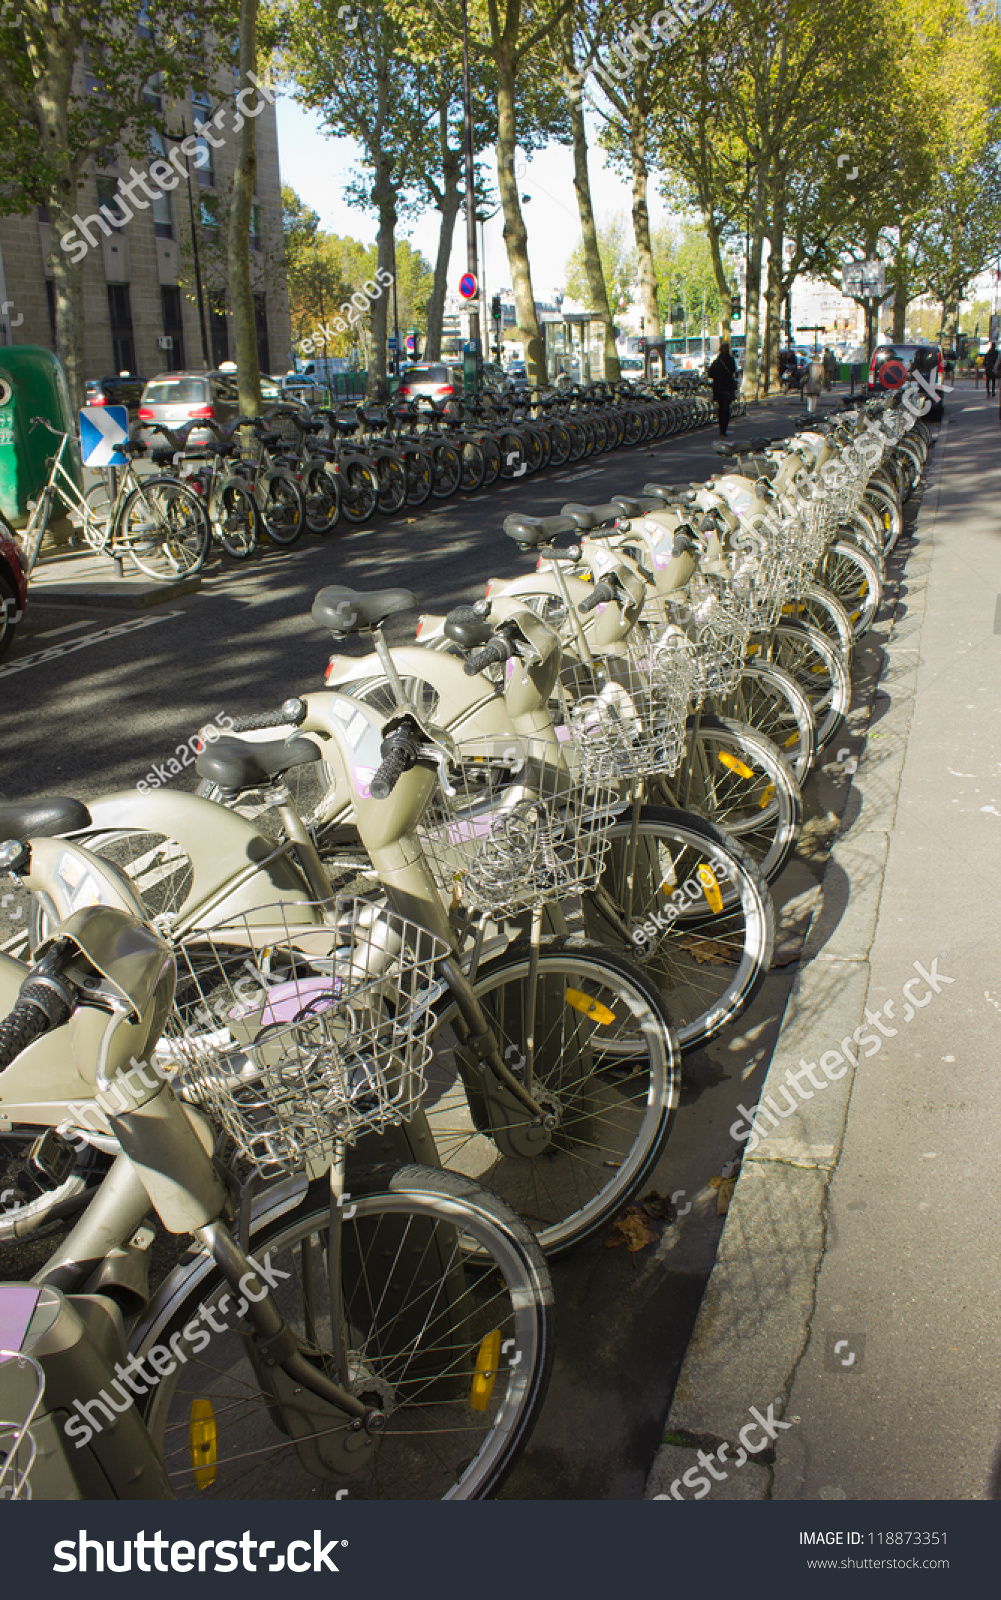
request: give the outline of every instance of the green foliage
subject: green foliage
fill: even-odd
[[[636,253],[625,216],[621,212],[597,227],[598,250],[610,308],[613,316],[632,304],[636,278]],[[591,300],[584,260],[583,241],[579,240],[567,263],[565,284],[566,292],[570,297],[590,308]]]

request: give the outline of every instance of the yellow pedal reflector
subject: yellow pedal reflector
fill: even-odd
[[[615,1013],[596,999],[574,989],[568,988],[565,993],[566,1002],[589,1019],[603,1025],[607,1026],[615,1021]]]
[[[765,790],[759,803],[759,808],[763,809],[773,798],[775,794],[775,786],[771,783]]]
[[[194,1473],[195,1484],[201,1490],[213,1485],[217,1475],[218,1431],[213,1404],[208,1398],[199,1398],[192,1401],[189,1416],[189,1451]]]
[[[789,736],[784,742],[784,748],[790,749],[798,745],[800,738],[799,732],[797,731]]]
[[[723,910],[723,898],[716,878],[711,868],[707,864],[703,864],[698,867],[697,872],[706,899],[713,912],[717,914]]]
[[[719,762],[729,770],[746,779],[750,779],[754,776],[752,770],[743,762],[725,751],[719,751],[718,756]]]
[[[484,1337],[481,1343],[476,1362],[471,1386],[470,1403],[471,1408],[477,1411],[485,1411],[491,1397],[496,1379],[501,1349],[501,1333],[499,1329],[495,1329]]]

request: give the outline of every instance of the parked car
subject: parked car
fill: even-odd
[[[462,390],[462,368],[449,367],[442,362],[407,366],[403,371],[397,393],[400,400],[414,400],[425,396],[440,404]]]
[[[507,387],[518,390],[529,388],[526,366],[524,362],[515,362],[509,364],[504,371],[504,382]]]
[[[173,430],[188,422],[204,418],[223,426],[230,424],[240,413],[236,367],[208,372],[172,372],[160,374],[144,386],[137,419],[143,424],[160,423]],[[267,374],[261,374],[261,390],[264,407],[278,404],[295,405],[303,404],[296,397],[284,392],[279,380]],[[193,428],[188,437],[189,444],[203,444],[216,438],[212,430]],[[168,440],[160,433],[154,432],[143,435],[152,448],[168,448]]]
[[[124,405],[129,409],[130,419],[134,418],[140,404],[146,380],[130,372],[86,381],[86,406]]]
[[[13,643],[14,631],[27,605],[27,585],[14,530],[0,513],[0,659],[5,655]]]
[[[920,373],[929,385],[942,382],[944,369],[943,352],[939,345],[928,343],[893,343],[885,339],[876,346],[870,362],[867,393],[882,394],[900,389],[912,373]],[[944,405],[941,398],[933,402],[927,420],[938,421],[943,417]]]

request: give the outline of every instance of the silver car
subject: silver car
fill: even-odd
[[[439,404],[462,392],[461,375],[457,387],[453,368],[442,362],[407,366],[403,371],[397,393],[400,400],[414,400],[425,396]]]
[[[137,418],[143,424],[160,423],[174,432],[183,425],[201,418],[210,419],[222,428],[228,426],[240,413],[236,369],[205,372],[169,372],[160,374],[145,385]],[[280,403],[297,405],[296,396],[284,395],[278,380],[261,373],[261,394],[264,408]],[[195,446],[214,441],[216,436],[211,430],[195,427],[188,436],[188,443]],[[170,442],[160,432],[147,432],[142,435],[149,448],[166,449]]]

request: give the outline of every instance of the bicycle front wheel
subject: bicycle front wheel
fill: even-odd
[[[244,480],[234,475],[223,480],[216,489],[211,506],[211,517],[214,530],[227,554],[239,559],[245,559],[253,553],[258,541],[259,511],[252,492]]]
[[[288,547],[297,541],[303,531],[306,513],[305,500],[298,481],[292,473],[282,468],[270,468],[262,474],[258,482],[258,498],[262,525],[270,540],[279,546]]]
[[[526,1084],[555,1125],[541,1128],[508,1090],[484,1072],[466,1037],[454,1000],[445,1000],[424,1107],[443,1165],[474,1179],[500,1196],[529,1222],[547,1256],[566,1250],[601,1230],[640,1188],[658,1158],[673,1121],[680,1088],[680,1047],[662,997],[635,963],[596,944],[559,939],[544,942],[535,962],[530,944],[521,941],[479,970],[473,986],[507,1066]]]
[[[771,741],[746,726],[720,717],[703,716],[697,725],[690,721],[682,767],[681,803],[731,836],[750,853],[768,882],[774,882],[794,845],[802,819],[802,801],[799,787],[786,760]],[[661,783],[674,804],[679,802],[674,780]]]
[[[140,1359],[157,1346],[173,1349],[177,1367],[140,1403],[178,1499],[336,1499],[339,1493],[355,1499],[483,1499],[497,1491],[527,1440],[548,1386],[553,1354],[552,1290],[544,1260],[529,1232],[500,1200],[457,1175],[415,1166],[354,1171],[348,1163],[349,1199],[340,1219],[340,1289],[346,1335],[347,1387],[387,1419],[380,1434],[359,1433],[348,1417],[318,1399],[269,1398],[262,1392],[245,1323],[241,1332],[232,1293],[209,1257],[177,1269],[132,1341]],[[278,1306],[320,1370],[340,1382],[333,1359],[328,1269],[331,1222],[329,1189],[322,1181],[305,1190],[297,1209],[274,1220],[262,1219],[249,1241],[255,1260],[271,1267]],[[213,1440],[212,1463],[206,1466],[205,1437]]]
[[[682,1050],[698,1049],[735,1022],[757,994],[770,965],[774,940],[774,912],[767,886],[750,856],[718,829],[691,814],[660,806],[643,806],[612,824],[610,847],[596,891],[584,898],[584,917],[589,934],[609,947],[627,949],[667,1001]]]
[[[155,580],[165,582],[192,576],[202,568],[209,547],[211,535],[209,523],[197,496],[181,482],[167,477],[148,477],[129,493],[121,509],[116,534],[131,555],[139,569]]]

